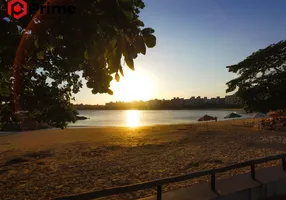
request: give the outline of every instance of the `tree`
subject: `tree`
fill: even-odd
[[[229,72],[237,73],[238,77],[228,82],[227,85],[228,87],[227,92],[232,92],[237,90],[236,95],[246,110],[250,112],[257,111],[263,112],[267,112],[270,110],[286,110],[286,41],[284,40],[274,44],[270,45],[264,49],[259,50],[248,57],[243,61],[235,65],[228,66]]]
[[[154,30],[150,28],[143,28],[144,24],[139,18],[140,11],[146,5],[140,0],[93,0],[79,1],[70,0],[66,1],[52,1],[50,6],[58,4],[67,5],[73,4],[76,8],[76,13],[72,15],[43,15],[38,12],[24,17],[17,21],[12,19],[8,20],[1,19],[1,29],[6,31],[1,32],[0,71],[0,96],[2,104],[0,111],[5,110],[6,116],[13,116],[17,110],[27,110],[35,120],[48,123],[57,127],[65,127],[67,122],[76,120],[70,103],[72,95],[81,91],[83,78],[87,81],[87,87],[92,89],[92,94],[103,93],[113,94],[110,88],[110,83],[113,79],[120,80],[120,76],[124,76],[123,61],[130,69],[134,70],[134,60],[140,53],[146,55],[146,47],[153,48],[156,44],[156,38],[153,34]],[[14,123],[16,118],[8,117],[11,121],[7,122],[7,117],[2,118],[0,123]],[[0,12],[6,12],[4,8]],[[42,0],[40,4],[46,2]]]

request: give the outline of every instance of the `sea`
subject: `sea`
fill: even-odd
[[[247,118],[247,116],[243,110],[78,110],[80,116],[84,116],[89,119],[83,120],[79,120],[75,123],[68,124],[68,127],[111,127],[115,126],[128,127],[133,127],[153,125],[176,124],[180,124],[197,123],[198,119],[206,114],[218,118],[218,120],[226,120],[223,118],[232,112],[236,112],[238,114],[242,114],[243,118]]]

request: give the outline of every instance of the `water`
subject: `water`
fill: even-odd
[[[149,110],[145,111],[129,110],[112,110],[108,111],[106,110],[102,111],[92,110],[78,110],[79,114],[83,116],[90,118],[86,120],[80,120],[73,124],[70,124],[69,127],[80,127],[103,126],[123,126],[134,127],[147,125],[166,124],[172,124],[193,123],[197,122],[197,119],[205,115],[205,114],[216,117],[220,120],[224,120],[225,116],[232,112],[236,112],[239,114],[243,113],[243,111],[225,110]]]

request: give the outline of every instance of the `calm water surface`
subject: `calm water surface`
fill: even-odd
[[[76,123],[68,125],[71,127],[79,127],[102,126],[123,126],[134,127],[147,125],[166,124],[196,123],[198,119],[206,114],[211,116],[218,117],[218,120],[223,120],[225,116],[232,112],[236,112],[239,114],[243,114],[243,111],[221,110],[172,110],[150,110],[146,111],[128,110],[96,111],[98,110],[78,110],[79,114],[87,117],[91,119],[77,121]]]

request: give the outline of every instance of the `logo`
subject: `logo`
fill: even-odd
[[[43,5],[42,5],[38,3],[30,3],[29,5],[23,0],[11,0],[8,4],[8,15],[9,15],[15,19],[19,19],[28,14],[28,7],[29,9],[29,13],[33,14],[39,10],[39,14],[46,16],[51,15],[53,16],[58,15],[75,14],[77,8],[73,5],[67,5],[63,4],[59,5],[52,4],[48,1]]]
[[[14,18],[17,19],[19,19],[27,14],[27,3],[23,0],[13,0],[9,2],[8,3],[8,15],[9,15]]]

